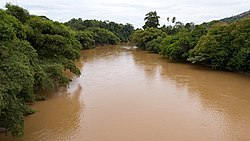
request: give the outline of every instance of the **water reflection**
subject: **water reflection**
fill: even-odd
[[[37,114],[27,117],[24,140],[55,140],[112,141],[176,141],[183,140],[188,141],[199,140],[204,141],[225,140],[229,141],[242,140],[250,140],[249,132],[250,132],[250,100],[249,91],[250,77],[244,75],[227,72],[210,71],[206,68],[187,64],[169,63],[159,55],[155,54],[151,54],[141,51],[137,51],[133,49],[112,46],[108,47],[103,47],[82,52],[82,57],[76,65],[81,69],[82,75],[78,78],[74,78],[69,89],[63,88],[56,92],[49,94],[48,100],[34,105],[35,108],[40,110]],[[0,140],[13,140],[0,137]]]
[[[98,47],[95,49],[82,51],[81,54],[81,62],[88,62],[100,60],[105,59],[114,58],[116,56],[120,56],[118,55],[124,51],[124,49],[123,49],[118,46],[107,46],[105,47]],[[112,50],[112,51],[109,50],[113,49]]]
[[[133,58],[135,63],[137,67],[142,67],[144,71],[144,72],[147,76],[147,77],[152,79],[156,78],[156,77],[159,72],[158,72],[161,66],[160,65],[156,60],[157,60],[157,59],[153,57],[152,59],[152,55],[154,54],[146,53],[148,54],[144,54],[147,52],[137,51],[133,51]]]
[[[250,140],[250,136],[248,134],[250,131],[250,111],[249,113],[250,105],[250,86],[249,88],[250,81],[250,77],[246,75],[233,73],[229,72],[222,72],[211,70],[207,68],[199,66],[189,65],[174,63],[167,63],[166,60],[157,55],[151,54],[145,54],[145,52],[133,52],[133,56],[136,64],[143,68],[147,77],[156,77],[158,72],[161,78],[168,80],[175,80],[171,82],[173,82],[177,87],[187,89],[188,92],[187,95],[196,99],[199,100],[203,108],[212,114],[217,115],[217,117],[222,118],[223,122],[220,128],[224,128],[222,133],[230,140]]]
[[[85,115],[82,125],[80,139],[91,141],[103,140],[116,141],[124,141],[128,140],[133,141],[141,140],[146,141],[159,140],[157,141],[170,140],[221,140],[227,137],[224,133],[228,128],[224,126],[226,122],[223,116],[219,113],[211,111],[203,107],[200,97],[189,92],[189,88],[184,86],[179,86],[175,79],[170,77],[162,71],[167,62],[158,56],[153,54],[149,54],[139,51],[129,51],[126,49],[119,49],[108,47],[109,51],[108,55],[95,56],[96,59],[84,59],[83,78],[81,81],[84,91],[84,97],[86,106]],[[99,52],[102,52],[102,48],[98,48],[95,52],[87,51],[83,54],[88,58]],[[179,77],[188,80],[185,76],[178,75]],[[195,95],[190,97],[190,94]]]

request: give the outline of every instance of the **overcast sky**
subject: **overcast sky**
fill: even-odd
[[[63,22],[70,20],[72,18],[93,19],[114,21],[120,23],[130,23],[136,27],[141,27],[144,23],[143,19],[146,13],[150,11],[157,11],[158,15],[161,17],[160,20],[161,25],[167,24],[167,17],[171,17],[175,16],[177,20],[185,23],[188,22],[200,23],[231,16],[250,10],[250,0],[184,0],[0,0],[0,7],[3,8],[6,2],[11,2],[12,4],[16,4],[29,10],[31,14],[44,15],[51,19]]]

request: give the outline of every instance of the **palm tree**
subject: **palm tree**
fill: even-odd
[[[156,11],[152,12],[150,12],[145,15],[144,21],[146,21],[144,26],[143,27],[144,29],[153,27],[154,28],[159,28],[157,27],[161,24],[159,24],[159,18],[161,17],[158,16]]]

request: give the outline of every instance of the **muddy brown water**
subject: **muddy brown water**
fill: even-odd
[[[62,88],[53,92],[42,92],[49,97],[46,101],[36,103],[32,106],[39,111],[36,114],[26,117],[25,124],[25,135],[21,141],[54,141],[61,140],[84,141],[250,141],[250,76],[227,72],[214,71],[203,67],[186,64],[170,63],[158,55],[135,50],[124,47],[112,47],[101,47],[91,50],[83,51],[81,60],[77,64],[83,74],[79,78],[74,78],[68,88]],[[18,140],[10,137],[0,136],[0,141],[14,141]]]

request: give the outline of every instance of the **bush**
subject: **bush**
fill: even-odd
[[[155,28],[147,28],[144,30],[137,30],[133,33],[132,34],[130,38],[131,38],[131,43],[139,48],[143,50],[151,51],[154,52],[159,51],[159,45],[157,45],[166,35],[162,30]]]
[[[96,46],[97,45],[115,45],[119,43],[120,41],[118,37],[112,32],[102,28],[92,28],[90,29],[94,34],[94,38]]]
[[[194,63],[199,63],[207,65],[212,67],[216,69],[224,69],[232,71],[240,71],[249,72],[250,65],[249,61],[250,57],[249,55],[250,45],[250,17],[228,24],[224,23],[218,23],[211,27],[208,33],[200,39],[198,43],[193,50],[190,51],[190,55],[188,60]]]
[[[85,49],[90,49],[95,47],[94,33],[91,31],[86,30],[84,31],[77,31],[75,37],[76,35],[76,38],[81,44],[84,50]]]

